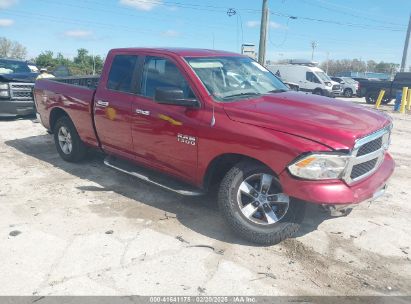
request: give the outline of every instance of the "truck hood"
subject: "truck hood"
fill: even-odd
[[[335,99],[297,92],[287,91],[289,92],[268,94],[257,98],[248,99],[224,104],[224,109],[228,116],[231,120],[254,125],[306,138],[325,145],[333,149],[351,149],[354,145],[356,140],[380,129],[392,122],[388,116],[375,110],[352,104],[350,101],[340,101]]]
[[[16,73],[4,74],[0,74],[0,82],[23,82],[34,83],[36,78],[38,75],[38,73],[33,73],[35,72],[31,73]]]

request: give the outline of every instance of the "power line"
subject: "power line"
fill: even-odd
[[[356,14],[350,13],[340,9],[335,8],[331,8],[320,4],[318,4],[318,2],[326,4],[333,5],[333,4],[326,2],[322,0],[313,0],[317,2],[315,4],[310,2],[306,0],[300,0],[303,2],[309,5],[311,5],[317,7],[323,8],[323,9],[339,13],[345,15],[357,18],[359,18],[372,21],[373,22],[383,24],[387,24],[404,27],[407,25],[403,24],[395,23],[392,22],[382,21],[379,19],[370,18],[365,16],[361,14]]]
[[[288,18],[295,19],[293,20],[299,19],[318,22],[333,24],[346,26],[375,30],[381,30],[397,32],[401,32],[405,31],[405,27],[404,29],[385,27],[366,24],[359,24],[355,23],[343,22],[326,19],[320,19],[308,17],[299,16],[286,14],[278,12],[275,12],[271,11],[271,14],[274,15]]]
[[[401,25],[403,29],[396,27],[377,26],[372,24],[362,24],[347,22],[338,21],[326,19],[320,19],[308,17],[301,16],[291,15],[276,11],[270,11],[271,14],[279,16],[293,19],[297,19],[309,21],[320,22],[332,24],[352,27],[375,30],[394,31],[400,32],[406,30],[406,25]],[[140,3],[153,4],[160,6],[171,7],[175,7],[187,9],[192,9],[202,11],[207,11],[225,13],[228,8],[223,6],[208,5],[200,4],[195,4],[170,1],[150,0],[139,0]],[[243,8],[234,8],[238,11],[246,12],[257,13],[261,14],[262,10],[261,9]],[[92,4],[97,5],[102,5],[102,3],[90,0],[83,0],[83,2]],[[362,16],[358,15],[359,18],[365,18]]]

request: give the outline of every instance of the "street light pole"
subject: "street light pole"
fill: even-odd
[[[260,30],[260,39],[259,44],[258,61],[261,65],[265,65],[266,47],[267,34],[268,22],[268,0],[263,0],[262,8],[262,12]]]
[[[314,53],[316,46],[317,48],[317,43],[316,41],[312,41],[311,43],[312,51],[312,55],[311,59],[313,62],[314,57]]]

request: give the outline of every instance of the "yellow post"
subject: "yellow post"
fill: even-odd
[[[410,111],[411,109],[411,88],[408,89],[407,100],[408,98],[407,106],[407,110]]]
[[[405,111],[407,96],[408,89],[407,87],[403,87],[401,103],[400,109],[400,113],[405,113]]]
[[[385,90],[381,90],[377,99],[375,107],[376,108],[378,109],[380,106],[382,100],[385,93]]]

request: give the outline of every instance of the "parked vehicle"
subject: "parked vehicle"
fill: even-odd
[[[299,85],[296,83],[283,81],[283,83],[287,85],[291,90],[298,91],[300,90]]]
[[[393,81],[376,80],[366,79],[359,79],[359,88],[357,93],[358,97],[365,97],[367,104],[375,104],[376,101],[381,90],[385,90],[384,97],[382,101],[383,104],[388,104],[391,100],[395,98],[397,90],[403,90],[403,87],[411,87],[411,72],[404,72],[396,74]]]
[[[349,98],[354,96],[357,94],[358,86],[358,82],[353,79],[349,77],[331,77],[332,80],[340,84],[341,86],[342,91],[342,95]]]
[[[382,113],[328,98],[291,91],[265,68],[246,56],[222,51],[187,49],[128,48],[111,50],[107,56],[101,77],[38,80],[35,86],[35,98],[39,120],[54,135],[57,151],[64,160],[74,162],[82,160],[89,148],[99,148],[107,154],[105,164],[111,167],[182,195],[200,195],[218,186],[218,202],[224,218],[232,229],[247,240],[262,244],[275,244],[295,233],[303,220],[306,202],[322,205],[332,211],[345,211],[363,201],[369,201],[383,193],[387,181],[394,169],[394,161],[387,152],[392,124],[390,118]],[[234,76],[242,81],[233,83],[228,80]]]
[[[323,96],[333,97],[341,94],[341,86],[336,82],[332,81],[328,75],[324,71],[317,67],[303,65],[291,64],[285,65],[268,65],[267,68],[278,77],[285,82],[293,82],[298,84],[300,91],[310,92],[317,95],[325,95]]]
[[[32,92],[35,79],[38,74],[38,69],[32,64],[26,61],[7,59],[0,59],[0,116],[11,116],[35,114],[34,101]]]

